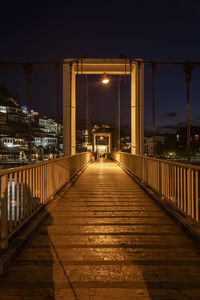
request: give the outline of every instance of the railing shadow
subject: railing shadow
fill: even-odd
[[[76,292],[59,255],[59,253],[54,244],[53,237],[50,236],[49,229],[53,224],[53,219],[51,213],[47,210],[46,206],[43,206],[41,211],[42,215],[46,215],[45,219],[34,229],[26,244],[23,243],[18,251],[19,253],[8,268],[1,277],[0,284],[0,298],[5,297],[11,289],[11,297],[19,297],[23,296],[32,297],[33,290],[29,287],[34,286],[34,292],[35,298],[40,297],[51,299],[55,299],[56,293],[55,287],[56,277],[56,269],[60,269],[60,272],[63,273],[64,280],[67,289],[70,289],[74,299],[78,300],[79,299]],[[3,194],[2,201],[7,202],[7,226],[5,234],[5,238],[21,225],[23,225],[23,228],[16,231],[16,233],[11,235],[11,240],[15,241],[20,235],[20,231],[26,234],[26,226],[33,221],[31,218],[27,225],[22,222],[27,219],[28,215],[31,211],[31,207],[37,210],[41,205],[39,197],[34,197],[28,185],[21,183],[20,186],[13,186],[13,196],[7,187]],[[9,244],[13,242],[10,240]],[[15,287],[13,291],[13,286]],[[2,217],[2,209],[1,212]]]
[[[35,299],[54,299],[55,295],[55,290],[53,269],[54,263],[54,256],[52,252],[52,243],[48,231],[48,227],[44,224],[40,224],[42,228],[35,229],[35,231],[28,240],[26,244],[22,246],[19,253],[5,272],[1,277],[0,284],[0,298],[4,299],[8,295],[12,298],[17,297],[16,298],[20,297],[20,299],[28,297],[35,297]],[[48,224],[52,224],[52,217],[50,213],[46,211],[45,206],[43,209],[43,214],[48,213]]]

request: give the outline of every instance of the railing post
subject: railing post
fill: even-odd
[[[162,172],[161,163],[159,160],[159,166],[158,170],[159,174],[158,173],[159,181],[159,194],[162,194],[162,179],[163,181],[162,176]]]
[[[7,197],[8,181],[8,177],[7,175],[3,175],[2,177],[1,175],[1,248],[3,249],[7,248],[8,244],[8,201]]]

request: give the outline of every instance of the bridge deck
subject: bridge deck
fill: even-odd
[[[10,266],[0,282],[0,299],[59,299],[85,299],[90,300],[109,299],[200,299],[200,249],[182,231],[127,174],[114,163],[104,160],[90,165],[74,185],[64,195],[45,223],[39,229]]]

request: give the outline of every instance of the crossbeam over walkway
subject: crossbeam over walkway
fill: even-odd
[[[0,299],[68,299],[96,300],[107,299],[199,299],[200,291],[200,249],[148,195],[116,164],[110,161],[102,159],[89,166],[74,185],[63,193],[63,197],[57,203],[56,207],[51,212],[45,222],[29,241],[1,279],[0,284]]]

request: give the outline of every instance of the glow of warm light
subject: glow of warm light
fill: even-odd
[[[104,84],[108,84],[109,82],[109,80],[107,76],[106,75],[105,73],[102,80],[103,85]]]
[[[102,83],[106,84],[109,83],[109,79],[104,79],[103,78]]]

